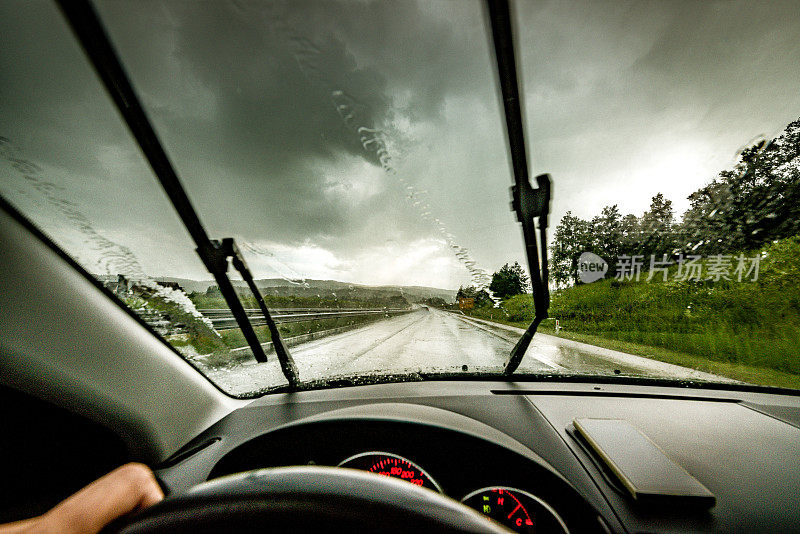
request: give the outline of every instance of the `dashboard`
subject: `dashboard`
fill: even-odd
[[[168,489],[180,491],[207,480],[253,469],[297,465],[320,465],[362,469],[407,480],[462,502],[520,532],[671,532],[792,531],[800,522],[800,400],[798,396],[741,391],[613,384],[470,382],[441,381],[365,386],[265,396],[223,418],[156,469]],[[628,421],[654,442],[664,453],[714,493],[715,503],[709,508],[667,498],[645,503],[632,498],[574,433],[572,420],[583,417],[618,418]]]
[[[210,479],[256,468],[314,464],[359,469],[404,480],[459,500],[519,532],[563,533],[570,531],[556,509],[583,512],[569,516],[572,530],[579,532],[598,530],[591,523],[597,516],[576,492],[556,473],[544,467],[538,458],[525,456],[492,439],[430,423],[439,415],[432,409],[389,404],[380,408],[389,420],[370,420],[363,410],[350,410],[348,414],[334,414],[335,420],[311,422],[280,429],[245,443],[223,457],[210,474]],[[399,416],[403,413],[421,422],[403,421]]]

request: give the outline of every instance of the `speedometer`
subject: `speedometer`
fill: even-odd
[[[415,485],[442,492],[440,487],[423,469],[413,462],[395,454],[383,452],[365,452],[348,458],[339,464],[339,467],[345,467],[362,470],[407,481]]]
[[[465,496],[461,502],[519,533],[556,534],[563,534],[569,532],[563,521],[553,509],[547,503],[531,494],[519,489],[503,487],[490,487],[477,490]]]

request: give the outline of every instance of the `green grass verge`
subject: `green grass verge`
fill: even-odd
[[[718,361],[657,346],[651,346],[595,335],[562,330],[556,334],[554,326],[542,324],[539,328],[539,332],[622,352],[718,375],[752,384],[777,387],[800,389],[800,375],[793,374],[767,368],[737,363]],[[467,313],[467,315],[525,329],[529,323],[497,318],[499,310],[492,312],[477,310]]]
[[[768,368],[749,365],[739,363],[714,360],[700,356],[675,351],[662,347],[645,345],[587,334],[565,332],[561,330],[557,336],[569,339],[652,359],[722,376],[749,383],[760,385],[800,389],[800,375],[788,373]],[[552,328],[542,328],[543,332],[556,335]]]

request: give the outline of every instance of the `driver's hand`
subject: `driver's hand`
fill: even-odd
[[[121,516],[147,507],[160,501],[164,496],[151,470],[143,464],[129,463],[118,468],[75,493],[41,516],[26,520],[0,526],[0,534],[8,534],[20,532],[41,533],[89,534],[98,533],[102,528]]]

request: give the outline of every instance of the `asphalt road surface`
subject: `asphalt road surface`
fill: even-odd
[[[372,372],[413,372],[421,370],[460,371],[465,364],[468,371],[501,371],[522,330],[468,318],[459,314],[424,307],[410,313],[390,318],[353,330],[294,346],[290,350],[298,367],[302,382],[338,375],[360,375]],[[527,352],[518,373],[586,373],[638,375],[707,380],[726,380],[721,377],[681,367],[544,334],[537,334]],[[233,394],[244,394],[285,382],[275,358],[272,354],[268,363],[245,362],[229,368],[209,371],[211,378]]]

